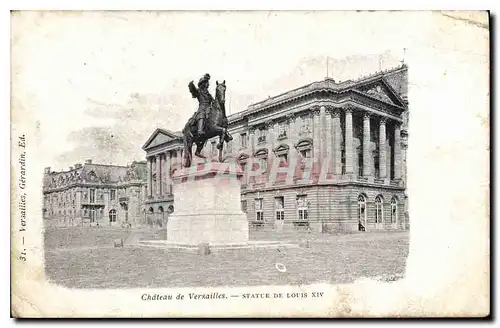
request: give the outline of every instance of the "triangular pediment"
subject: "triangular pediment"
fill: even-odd
[[[170,131],[163,129],[157,128],[153,133],[146,142],[142,148],[144,150],[163,144],[173,140],[179,139],[179,137],[174,133]]]
[[[402,100],[388,83],[382,78],[376,80],[366,84],[362,85],[355,89],[356,90],[364,94],[374,98],[393,105],[405,107],[404,103]]]

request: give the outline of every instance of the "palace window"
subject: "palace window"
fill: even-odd
[[[261,198],[257,199],[255,199],[255,204],[256,220],[258,221],[262,221],[264,220],[263,203],[263,199]]]
[[[391,223],[397,223],[398,221],[398,205],[397,200],[394,196],[391,201]]]
[[[298,219],[301,220],[308,220],[308,207],[307,196],[305,195],[299,195],[301,196],[297,196],[297,201]]]
[[[247,134],[245,133],[241,133],[240,136],[240,148],[247,148],[247,143],[248,139],[247,138]]]
[[[278,157],[280,165],[284,165],[288,164],[288,155],[286,154],[280,154]]]
[[[113,209],[109,211],[109,222],[112,223],[116,222],[117,217],[116,212],[116,211],[117,210]]]
[[[283,139],[287,137],[287,124],[285,123],[280,123],[278,126],[279,131],[278,135],[278,139]]]
[[[247,201],[245,200],[241,200],[241,209],[245,214],[247,211]]]
[[[258,130],[258,143],[264,143],[266,140],[266,130],[262,128]]]
[[[303,149],[305,150],[301,150],[300,152],[301,158],[302,156],[302,161],[305,162],[305,160],[311,158],[311,149]]]
[[[358,198],[358,222],[361,229],[361,226],[363,230],[366,229],[367,212],[366,209],[367,204],[366,203],[366,199],[364,195],[359,195]]]
[[[116,200],[116,190],[112,189],[111,191],[110,189],[110,200]]]
[[[90,189],[90,203],[95,203],[95,189]]]
[[[375,202],[375,210],[376,208],[375,217],[375,222],[378,223],[383,223],[383,203],[382,198],[380,195],[376,197]]]
[[[275,208],[276,220],[284,220],[284,197],[280,196],[282,197],[275,197]]]
[[[267,158],[265,157],[260,157],[262,158],[258,158],[257,160],[261,173],[265,173],[267,170]]]

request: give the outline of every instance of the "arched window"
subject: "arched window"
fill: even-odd
[[[378,195],[375,200],[375,205],[376,209],[375,216],[375,222],[378,223],[383,223],[383,200],[381,195]]]
[[[149,213],[152,214],[154,213],[154,211],[152,207],[149,208]]]
[[[391,200],[391,223],[397,223],[398,221],[398,202],[396,197],[393,197]]]
[[[116,215],[116,211],[117,210],[113,209],[109,211],[109,222],[112,223],[116,222],[117,217]]]
[[[361,193],[358,197],[358,219],[359,229],[364,231],[366,228],[367,215],[366,206],[367,206],[366,201],[366,197],[363,195]]]

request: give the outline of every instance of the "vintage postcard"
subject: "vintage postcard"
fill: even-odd
[[[21,318],[328,317],[485,317],[490,314],[489,109],[490,103],[489,12],[235,11],[17,11],[11,13],[11,270],[12,316]]]

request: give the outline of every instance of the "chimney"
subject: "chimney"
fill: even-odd
[[[92,159],[87,159],[85,162],[85,164],[92,164]]]
[[[46,174],[50,174],[51,172],[51,167],[47,167],[44,169],[44,173]]]
[[[75,165],[75,169],[81,168],[82,166],[82,164],[78,163],[76,164]]]
[[[73,170],[73,166],[70,166],[69,169],[70,171]]]

